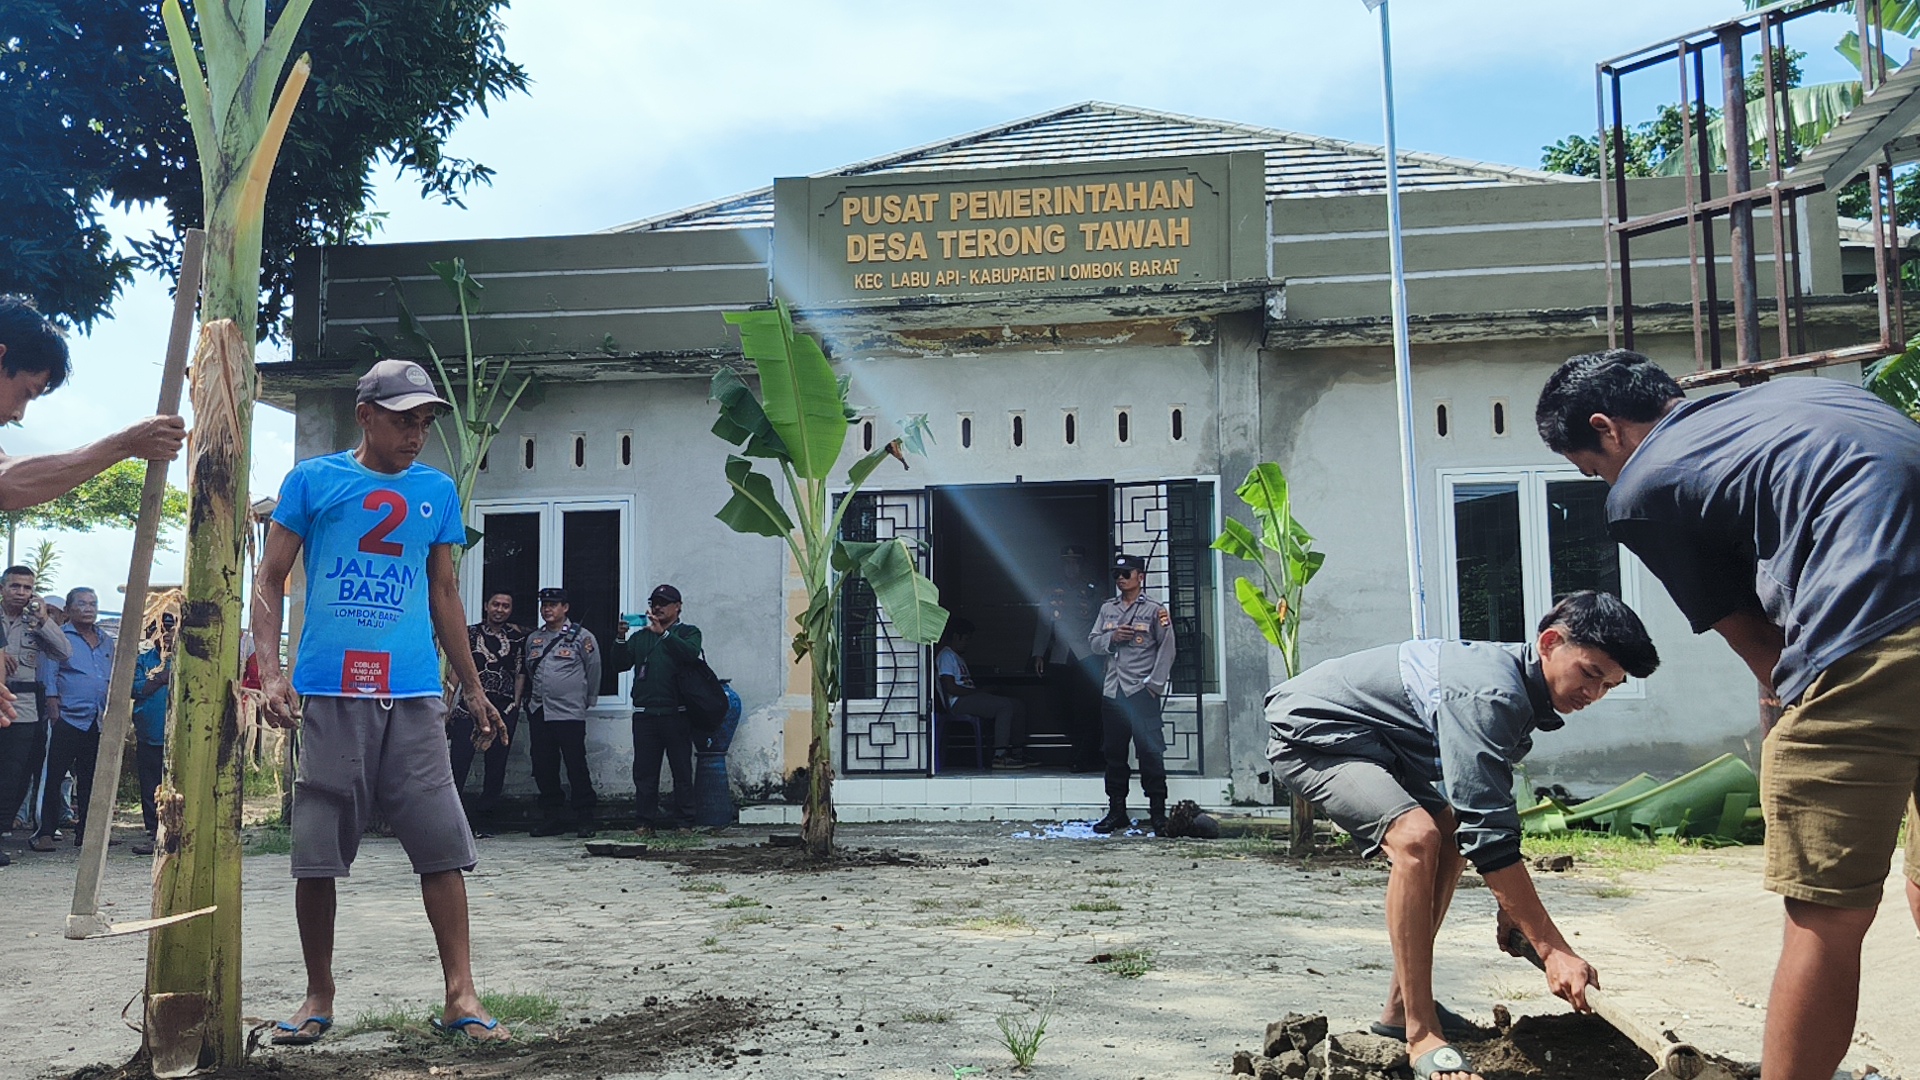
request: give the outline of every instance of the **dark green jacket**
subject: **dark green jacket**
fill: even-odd
[[[664,635],[656,635],[645,627],[629,631],[623,648],[614,650],[610,657],[617,672],[636,670],[631,698],[633,706],[650,708],[681,705],[674,688],[674,677],[680,662],[699,658],[702,651],[701,631],[694,625],[682,622],[671,626]]]

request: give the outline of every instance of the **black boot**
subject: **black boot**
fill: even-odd
[[[1166,811],[1166,800],[1162,798],[1152,798],[1150,802],[1150,820],[1152,832],[1156,836],[1165,836],[1168,823]]]
[[[1110,807],[1107,815],[1092,826],[1096,833],[1107,834],[1128,829],[1132,825],[1123,799],[1110,800]]]

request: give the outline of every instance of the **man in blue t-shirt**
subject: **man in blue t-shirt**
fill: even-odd
[[[440,951],[445,980],[445,1006],[434,1026],[478,1040],[504,1040],[509,1034],[480,1004],[470,966],[467,898],[463,875],[478,859],[451,772],[436,637],[443,646],[472,717],[475,745],[482,750],[505,733],[501,717],[483,692],[469,648],[451,550],[466,539],[460,504],[452,478],[415,460],[440,409],[449,407],[417,363],[385,359],[358,381],[356,415],[363,436],[356,450],[300,461],[284,480],[255,584],[252,629],[259,643],[279,641],[284,584],[297,558],[303,557],[307,587],[305,617],[290,680],[273,647],[258,650],[266,719],[278,727],[302,727],[300,768],[290,817],[298,928],[307,965],[307,998],[272,1038],[280,1046],[316,1042],[332,1025],[335,987],[331,970],[337,878],[347,876],[369,817],[381,810],[412,862]]]
[[[1920,626],[1920,426],[1859,387],[1824,378],[1789,378],[1699,400],[1686,400],[1676,381],[1641,353],[1614,349],[1567,359],[1542,389],[1535,420],[1547,446],[1611,487],[1606,506],[1609,532],[1659,578],[1696,633],[1715,629],[1753,671],[1769,709],[1784,708],[1762,743],[1761,797],[1766,827],[1765,887],[1785,897],[1786,930],[1769,1004],[1762,1056],[1770,1078],[1832,1077],[1847,1049],[1856,1017],[1862,942],[1881,900],[1902,816],[1920,803]],[[1908,824],[1905,866],[1907,899],[1920,922],[1920,826]]]

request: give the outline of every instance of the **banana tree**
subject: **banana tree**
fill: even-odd
[[[398,305],[400,334],[433,363],[444,395],[454,408],[437,422],[434,429],[446,455],[463,513],[468,507],[480,467],[505,420],[534,380],[524,373],[507,389],[511,360],[475,356],[470,317],[478,307],[483,285],[468,273],[463,257],[428,264],[455,300],[459,314],[463,347],[457,383],[444,359],[407,302],[397,280],[394,285]],[[463,556],[480,538],[480,533],[469,526],[466,544],[454,550],[456,570]],[[504,404],[499,404],[502,392],[507,391]]]
[[[1228,518],[1211,547],[1255,565],[1261,574],[1261,584],[1241,575],[1235,579],[1235,598],[1268,641],[1280,650],[1288,679],[1300,673],[1299,634],[1303,590],[1324,564],[1325,554],[1312,550],[1314,539],[1293,515],[1287,481],[1279,465],[1269,462],[1257,465],[1235,491],[1259,524],[1259,534],[1238,520]],[[1313,811],[1310,802],[1295,794],[1291,808],[1291,851],[1298,856],[1312,853]]]
[[[855,494],[885,459],[892,456],[906,466],[906,452],[921,453],[926,428],[922,417],[907,422],[902,436],[854,461],[846,470],[844,496],[834,501],[831,478],[856,415],[848,405],[849,379],[835,374],[817,340],[796,332],[787,305],[779,301],[774,308],[725,315],[740,331],[744,356],[755,364],[762,392],[758,398],[738,372],[724,367],[712,380],[711,397],[720,407],[712,432],[741,451],[728,456],[724,473],[732,495],[716,516],[737,532],[782,539],[805,584],[808,602],[792,637],[793,661],[809,660],[811,673],[811,736],[802,831],[807,851],[817,859],[831,855],[835,823],[831,750],[832,710],[840,695],[836,607],[840,589],[849,578],[864,578],[895,628],[906,640],[925,645],[938,640],[948,618],[932,582],[918,572],[914,553],[901,538],[865,543],[839,539],[841,521]],[[785,497],[768,474],[757,470],[755,460],[767,462],[782,482]]]
[[[253,357],[266,191],[292,112],[308,77],[307,57],[295,62],[282,87],[280,77],[312,0],[288,0],[269,30],[265,0],[203,0],[194,6],[198,43],[177,0],[165,0],[162,16],[202,174],[207,248],[200,332],[190,376],[195,425],[190,445],[185,583],[166,777],[159,795],[160,851],[154,871],[154,915],[162,918],[212,906],[214,914],[155,929],[149,943],[145,1033],[154,1075],[175,1077],[205,1066],[238,1067],[247,1051],[241,1023],[241,798],[244,764],[233,686],[240,667],[242,553],[247,532],[248,440],[257,379]]]

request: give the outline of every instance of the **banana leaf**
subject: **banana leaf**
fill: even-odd
[[[1659,787],[1661,783],[1649,774],[1643,772],[1626,782],[1595,797],[1569,808],[1570,819],[1569,824],[1585,821],[1598,815],[1607,814]]]
[[[789,309],[779,301],[774,309],[724,313],[725,320],[740,329],[743,353],[755,363],[760,379],[764,414],[785,447],[795,475],[804,479],[827,479],[843,449],[849,426],[845,384],[834,372],[818,343],[811,336],[795,332]]]
[[[1571,826],[1578,821],[1606,827],[1618,834],[1650,833],[1656,835],[1703,836],[1736,834],[1743,821],[1746,808],[1758,801],[1758,780],[1750,767],[1738,757],[1728,753],[1680,777],[1616,805],[1589,811],[1585,803],[1567,818]]]
[[[725,467],[726,478],[733,493],[730,499],[715,516],[737,532],[785,539],[793,530],[793,522],[781,504],[769,478],[752,470],[752,462],[743,457],[729,454]]]
[[[939,603],[938,589],[933,582],[918,572],[913,554],[904,540],[896,538],[880,542],[841,541],[836,544],[833,561],[836,567],[865,579],[872,588],[877,600],[896,630],[907,640],[920,644],[932,644],[938,640],[950,615]]]

